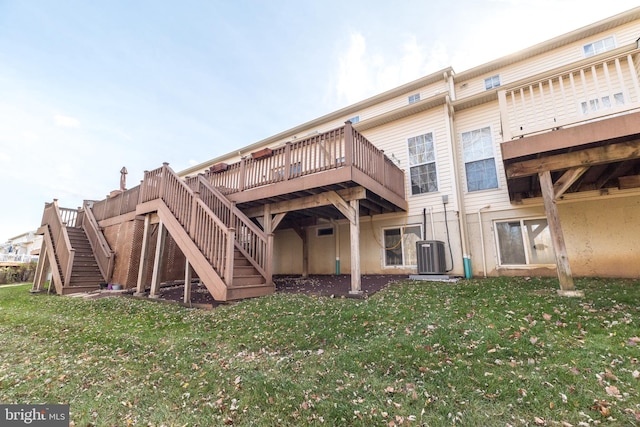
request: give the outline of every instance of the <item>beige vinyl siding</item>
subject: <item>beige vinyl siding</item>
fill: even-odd
[[[382,149],[389,158],[401,162],[398,166],[405,171],[405,185],[409,209],[409,215],[414,215],[420,213],[424,207],[434,206],[441,210],[443,193],[449,196],[450,209],[456,209],[454,193],[451,176],[451,153],[449,136],[446,127],[446,119],[444,107],[438,107],[426,112],[414,115],[405,119],[396,121],[390,124],[374,128],[363,132],[366,138],[375,143],[378,148]],[[438,188],[437,192],[433,192],[411,195],[410,169],[408,154],[408,138],[423,135],[432,132],[433,138]]]
[[[510,205],[503,163],[501,157],[500,144],[502,140],[500,133],[500,118],[497,101],[476,107],[456,112],[456,143],[459,154],[458,165],[460,173],[460,184],[467,213],[471,213],[482,207],[489,205],[493,208],[504,208]],[[493,153],[495,162],[498,185],[498,189],[490,189],[468,192],[467,187],[463,147],[461,137],[462,133],[484,128],[490,126],[493,145]]]
[[[456,95],[458,99],[474,95],[485,91],[484,79],[499,74],[501,85],[503,86],[543,72],[585,59],[583,45],[613,36],[616,42],[616,47],[621,47],[636,42],[640,34],[640,22],[633,22],[609,31],[592,36],[544,53],[495,70],[489,71],[480,76],[471,78],[467,80],[456,80]]]

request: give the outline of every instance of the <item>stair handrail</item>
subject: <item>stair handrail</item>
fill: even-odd
[[[229,227],[235,229],[235,248],[239,250],[265,279],[270,280],[269,275],[268,237],[266,233],[252,221],[238,208],[218,190],[210,184],[207,178],[200,173],[197,178],[197,191],[199,191],[201,198],[213,212],[217,216]]]
[[[51,234],[52,242],[62,275],[62,285],[66,287],[70,285],[72,267],[75,254],[75,249],[72,248],[66,227],[68,225],[62,220],[61,210],[58,205],[58,200],[55,198],[51,204],[45,204],[42,221],[43,226],[47,225]],[[64,209],[66,213],[70,209]]]
[[[89,203],[85,200],[84,207],[84,215],[82,215],[81,226],[86,234],[97,262],[99,268],[103,277],[106,282],[110,281],[113,273],[114,263],[114,252],[110,247],[99,226]]]
[[[143,203],[160,198],[200,250],[210,264],[223,279],[227,286],[231,286],[233,282],[233,254],[231,245],[234,241],[235,230],[224,224],[205,203],[201,200],[197,191],[193,191],[168,165],[168,163],[164,163],[162,167],[152,171],[145,172],[145,177],[141,190]]]

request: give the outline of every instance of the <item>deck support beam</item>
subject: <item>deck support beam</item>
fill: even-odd
[[[308,263],[309,257],[308,255],[309,251],[308,246],[307,231],[306,229],[298,226],[294,226],[293,228],[297,235],[301,238],[302,242],[302,277],[304,278],[308,277],[309,273],[308,274],[309,268],[308,270],[309,261]]]
[[[191,304],[191,296],[192,286],[191,282],[192,278],[192,273],[190,264],[188,259],[186,259],[185,264],[185,277],[183,302],[186,304]]]
[[[158,292],[160,287],[161,280],[162,264],[162,260],[164,253],[164,249],[167,232],[168,231],[161,220],[158,224],[158,231],[157,242],[155,252],[153,271],[152,277],[151,286],[149,297],[152,298],[159,298]]]
[[[557,271],[560,287],[558,294],[562,296],[584,296],[583,292],[576,291],[569,263],[568,257],[557,206],[556,197],[550,171],[539,172],[539,177],[542,193],[544,205],[556,259]]]
[[[360,223],[359,218],[359,200],[352,200],[348,203],[354,215],[350,219],[350,236],[351,258],[351,289],[348,294],[354,295],[358,295],[362,294],[361,285],[360,253],[359,234]]]
[[[39,258],[39,261],[37,265],[31,292],[37,292],[42,291],[44,281],[45,271],[45,265],[48,259],[47,247],[44,238],[42,241]]]
[[[144,221],[142,246],[140,256],[140,260],[138,270],[137,285],[137,289],[134,295],[139,296],[145,295],[145,279],[146,264],[148,256],[149,248],[149,237],[150,219],[150,215],[145,215]]]

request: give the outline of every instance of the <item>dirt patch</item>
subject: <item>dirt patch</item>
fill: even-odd
[[[276,293],[293,293],[340,298],[354,297],[361,298],[366,298],[395,282],[405,279],[409,276],[397,275],[362,275],[361,280],[362,295],[353,295],[349,294],[351,287],[351,275],[313,275],[305,278],[298,276],[274,276],[274,281],[276,288]],[[214,307],[222,303],[214,299],[203,284],[197,283],[192,283],[191,302],[194,306]],[[161,287],[158,299],[168,301],[183,302],[184,284],[177,284]]]

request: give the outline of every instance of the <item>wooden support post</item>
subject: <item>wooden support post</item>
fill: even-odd
[[[157,298],[159,297],[158,293],[161,281],[162,264],[162,260],[164,253],[165,240],[167,232],[161,220],[158,224],[158,234],[154,262],[151,286],[149,297],[152,298]]]
[[[39,260],[37,265],[31,292],[37,292],[42,291],[42,286],[44,281],[43,277],[45,274],[45,265],[47,261],[48,254],[45,240],[43,238],[39,255]]]
[[[575,290],[573,279],[570,267],[556,202],[554,189],[550,171],[539,172],[539,177],[542,193],[544,205],[556,259],[557,270],[560,286],[559,295],[564,296],[584,296],[583,292]]]
[[[355,214],[353,220],[350,220],[350,236],[351,258],[351,289],[348,294],[357,295],[362,294],[361,285],[360,254],[359,235],[359,200],[351,200],[350,205]]]
[[[348,120],[345,124],[344,130],[345,158],[345,166],[351,166],[355,163],[354,160],[354,152],[353,147],[354,149],[353,132],[352,123]]]
[[[185,264],[185,273],[184,294],[183,301],[186,305],[191,303],[191,292],[192,288],[191,284],[192,276],[191,267],[188,259],[186,259]]]
[[[297,235],[301,238],[302,242],[302,277],[304,278],[308,277],[308,252],[307,233],[306,229],[295,225],[293,228]]]
[[[147,259],[148,259],[149,245],[148,238],[149,240],[150,215],[146,215],[144,219],[143,238],[138,271],[137,284],[137,289],[134,295],[141,296],[145,294],[145,282],[146,278],[145,275]]]

